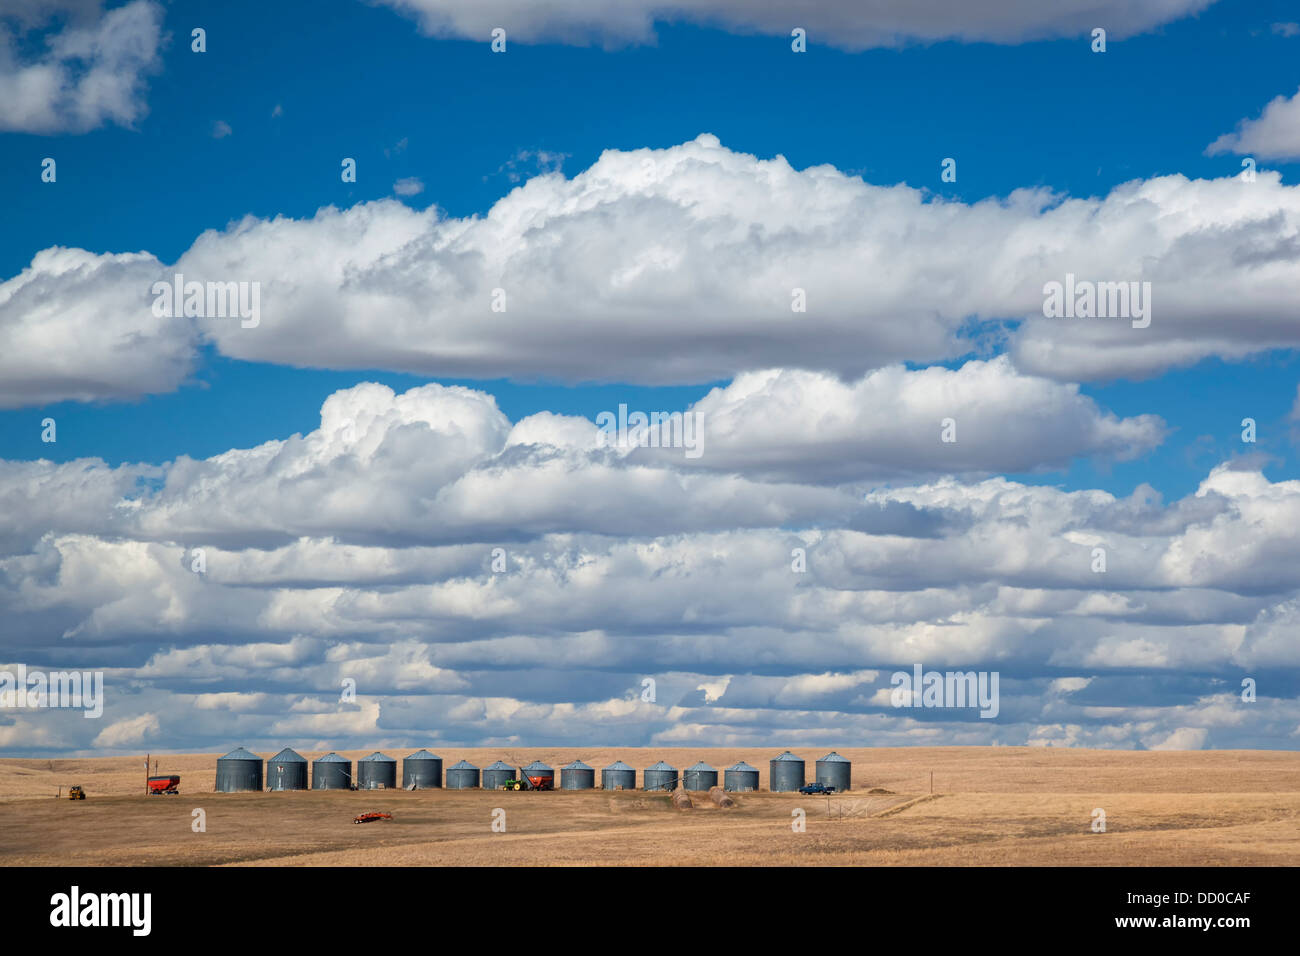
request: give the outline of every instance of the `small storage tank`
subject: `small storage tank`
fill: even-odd
[[[788,750],[770,760],[769,788],[771,792],[785,792],[796,791],[805,784],[805,763],[803,759],[794,755]]]
[[[732,792],[740,792],[757,791],[759,787],[760,771],[742,761],[724,770],[724,790]]]
[[[541,786],[553,789],[555,773],[553,768],[539,761],[534,761],[527,766],[520,768],[519,775],[521,779],[528,778],[542,778]]]
[[[672,790],[676,788],[678,777],[678,771],[664,761],[660,761],[643,771],[643,786],[646,791],[665,790]]]
[[[422,749],[404,758],[403,763],[402,788],[407,790],[414,789],[434,789],[442,787],[442,759],[424,749]]]
[[[627,790],[635,790],[636,770],[622,761],[617,761],[602,771],[602,781],[601,786],[603,790],[616,790],[620,788]]]
[[[475,789],[479,787],[480,775],[479,769],[475,766],[462,759],[446,770],[446,789]]]
[[[261,791],[263,784],[263,767],[262,758],[240,747],[217,760],[215,787],[216,792],[238,792]]]
[[[718,774],[716,770],[702,761],[684,770],[683,775],[683,786],[686,791],[707,791],[718,783]]]
[[[848,791],[851,786],[851,762],[834,751],[815,762],[815,781],[828,787],[832,787],[838,792]]]
[[[286,748],[267,761],[265,775],[266,785],[269,790],[275,791],[308,790],[308,761],[290,748]]]
[[[518,778],[514,768],[499,760],[484,768],[481,775],[482,788],[486,790],[499,790],[510,780]]]
[[[396,787],[396,775],[397,763],[395,759],[376,751],[369,756],[361,759],[357,762],[357,784],[359,789],[391,789]]]
[[[325,790],[350,789],[352,785],[352,766],[351,761],[332,752],[312,761],[312,790]]]
[[[578,759],[573,762],[561,768],[561,790],[579,790],[594,789],[595,783],[595,770]]]

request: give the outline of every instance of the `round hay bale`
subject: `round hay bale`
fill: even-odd
[[[693,804],[687,792],[683,789],[679,788],[673,792],[671,800],[674,807],[680,810],[688,810],[693,809]]]
[[[735,800],[719,787],[715,786],[710,788],[709,792],[709,796],[713,803],[722,808],[734,808],[736,805]]]

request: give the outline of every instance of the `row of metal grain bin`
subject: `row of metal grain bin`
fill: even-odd
[[[358,761],[354,779],[351,761],[333,752],[312,761],[310,788],[315,790],[350,789],[354,781],[359,789],[396,788],[396,760],[377,752]],[[217,760],[216,792],[259,791],[263,789],[263,772],[261,758],[241,747]],[[308,761],[287,747],[266,762],[265,783],[267,789],[274,791],[308,790]],[[403,786],[410,789],[441,787],[442,759],[422,749],[404,759]]]
[[[259,791],[263,789],[263,764],[261,758],[241,747],[217,760],[216,791],[221,792]],[[266,761],[265,786],[271,790],[307,790],[307,760],[288,748]],[[422,749],[403,760],[402,786],[406,789],[439,788],[442,784],[442,759]],[[311,790],[350,789],[354,780],[351,762],[333,752],[311,762]],[[396,787],[396,760],[378,752],[357,761],[355,783],[359,790]],[[770,761],[769,789],[774,792],[795,791],[805,784],[805,761],[787,750]],[[500,760],[481,771],[481,787],[496,790],[518,776],[546,777],[554,784],[554,770],[538,760],[518,771]],[[851,763],[833,751],[816,762],[816,781],[839,791],[851,789]],[[758,791],[759,771],[743,761],[725,770],[724,789],[731,792]],[[679,771],[662,760],[643,771],[643,786],[647,791],[676,789]],[[561,790],[594,789],[595,770],[579,760],[561,768]],[[636,770],[620,760],[601,771],[603,790],[636,789]],[[447,789],[477,789],[480,785],[480,770],[463,759],[446,770]],[[681,781],[686,790],[703,791],[717,785],[718,772],[702,761],[684,771]]]

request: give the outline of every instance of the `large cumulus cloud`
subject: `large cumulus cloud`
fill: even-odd
[[[1145,375],[1214,355],[1237,358],[1300,342],[1300,248],[1300,187],[1285,187],[1276,173],[1261,172],[1256,182],[1189,179],[1176,175],[1122,185],[1103,198],[1064,198],[1034,189],[972,204],[941,201],[908,186],[873,186],[825,165],[796,171],[782,157],[766,160],[738,153],[707,136],[663,150],[610,151],[572,180],[556,173],[536,177],[498,201],[485,216],[451,219],[390,200],[322,210],[309,220],[251,218],[201,236],[173,267],[146,255],[98,256],[75,250],[47,251],[1,288],[0,329],[12,367],[32,369],[0,402],[49,401],[52,397],[121,396],[124,381],[135,380],[137,393],[165,389],[183,377],[197,335],[234,358],[325,368],[379,368],[449,376],[668,384],[715,381],[770,367],[800,368],[851,377],[901,361],[930,362],[971,352],[969,332],[985,323],[1023,371],[1071,382]],[[260,282],[261,322],[250,328],[236,318],[156,319],[150,310],[149,283],[179,273],[192,281]],[[1044,318],[1044,286],[1070,275],[1091,282],[1151,282],[1151,325],[1137,329],[1129,319]],[[35,330],[49,326],[74,331],[111,316],[94,351],[71,344],[55,358]],[[100,372],[105,344],[132,351],[137,374],[67,380],[79,364]]]
[[[366,384],[329,397],[317,431],[196,461],[183,459],[148,472],[92,464],[8,463],[0,474],[6,506],[35,517],[9,534],[0,561],[1,658],[35,664],[106,668],[110,689],[102,748],[118,741],[202,746],[253,732],[304,745],[371,746],[417,738],[483,743],[520,734],[547,741],[734,742],[770,740],[1088,744],[1106,746],[1294,746],[1297,645],[1288,639],[1300,597],[1299,482],[1269,482],[1261,473],[1220,466],[1189,497],[1167,504],[1145,486],[1126,497],[952,474],[885,486],[843,483],[821,454],[799,469],[800,446],[769,402],[818,404],[829,393],[853,404],[830,431],[871,470],[874,458],[853,436],[911,412],[910,381],[932,381],[927,372],[890,372],[895,402],[866,402],[860,385],[793,378],[799,389],[770,391],[786,372],[766,374],[712,396],[713,412],[771,424],[778,440],[726,469],[596,444],[594,422],[546,414],[511,425],[485,393],[430,385],[401,394]],[[893,709],[889,672],[913,666],[999,671],[1004,677],[1000,718]],[[968,373],[990,390],[1029,388],[1086,439],[1078,419],[1123,436],[1125,427],[1062,386],[1020,379],[1006,363],[977,363]],[[4,727],[44,727],[41,747],[91,748],[98,733],[56,716],[17,714]],[[1260,680],[1258,707],[1236,695],[1243,675]],[[340,701],[343,680],[357,681],[360,699]],[[937,379],[959,389],[965,367]],[[656,699],[641,699],[645,678],[656,681]]]

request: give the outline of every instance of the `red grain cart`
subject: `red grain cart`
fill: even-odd
[[[161,795],[165,794],[178,795],[178,787],[181,778],[177,775],[161,775],[148,778],[149,795]]]

